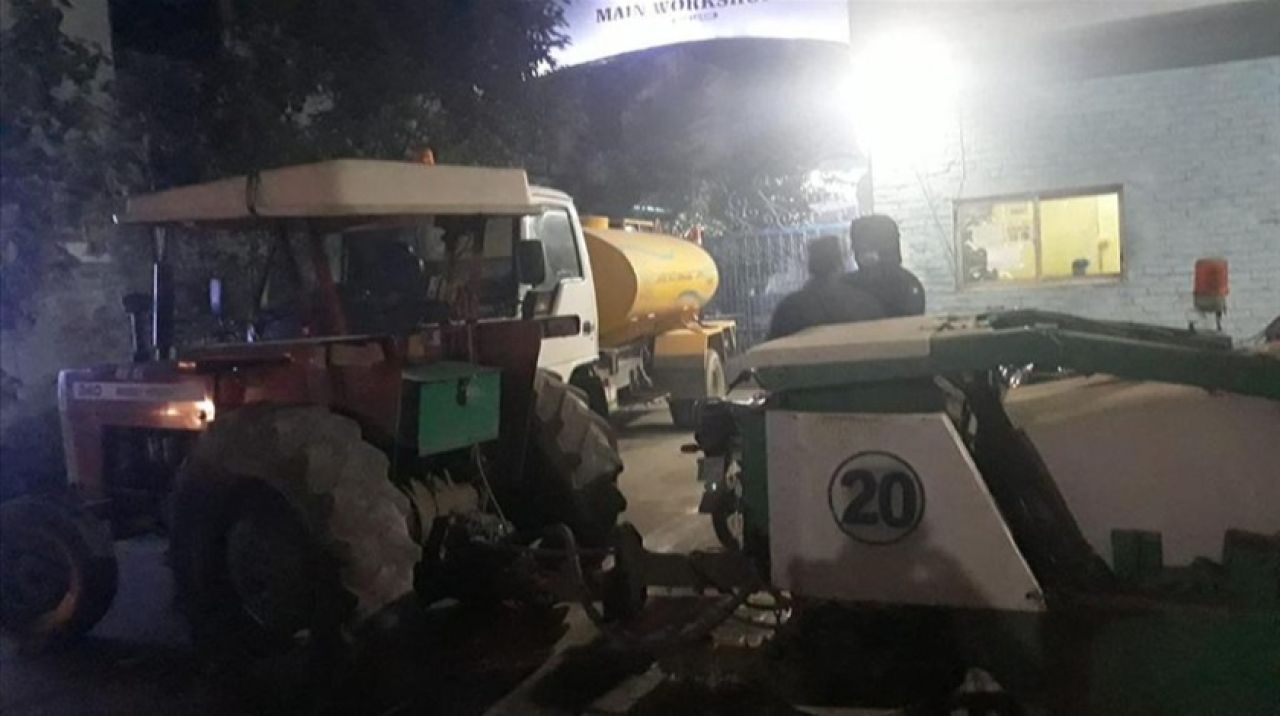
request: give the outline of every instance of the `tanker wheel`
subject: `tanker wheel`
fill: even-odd
[[[706,398],[723,398],[728,392],[726,374],[722,357],[718,351],[712,350],[706,354],[704,370]],[[673,424],[678,428],[691,430],[697,428],[700,410],[703,399],[670,399],[668,403]]]
[[[305,644],[322,651],[340,648],[359,624],[412,591],[414,570],[422,551],[408,531],[409,500],[388,479],[388,460],[380,450],[363,441],[358,424],[319,407],[250,406],[218,418],[195,446],[180,474],[175,496],[171,555],[178,589],[197,645],[212,661],[230,666],[249,659],[292,651]]]
[[[69,500],[53,496],[35,496],[13,499],[0,506],[0,628],[20,642],[31,647],[51,646],[73,640],[91,629],[107,613],[116,592],[118,573],[109,527]]]
[[[563,523],[572,530],[577,541],[584,546],[601,547],[606,545],[619,515],[626,507],[626,501],[616,483],[623,466],[614,432],[608,422],[589,407],[587,396],[548,371],[539,371],[535,380],[535,411],[532,435],[533,439],[529,475],[538,522],[544,525]]]

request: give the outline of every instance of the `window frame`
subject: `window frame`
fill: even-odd
[[[1012,288],[1054,288],[1117,284],[1128,280],[1128,264],[1126,246],[1127,235],[1123,184],[1105,184],[1063,189],[1008,193],[959,198],[952,202],[952,249],[955,260],[954,276],[958,290],[996,290]],[[1119,244],[1120,267],[1118,272],[1101,275],[1071,276],[1042,278],[1041,215],[1041,201],[1115,194],[1117,201],[1117,240]],[[1011,280],[966,282],[962,238],[959,231],[959,215],[962,204],[984,202],[995,203],[1016,201],[1031,202],[1033,218],[1033,240],[1036,258],[1036,278]]]

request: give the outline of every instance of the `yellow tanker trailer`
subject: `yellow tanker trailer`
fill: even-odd
[[[722,397],[726,392],[725,360],[735,351],[735,321],[702,319],[700,313],[714,295],[720,279],[713,258],[696,243],[670,235],[635,230],[631,227],[611,228],[604,217],[583,217],[582,224],[596,292],[600,357],[595,370],[609,406],[667,396],[673,421],[680,427],[693,427],[698,401],[710,397]]]

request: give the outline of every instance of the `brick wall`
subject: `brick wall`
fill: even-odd
[[[1013,84],[970,91],[960,97],[954,113],[939,118],[940,144],[922,157],[874,157],[875,211],[896,217],[903,229],[904,261],[926,283],[931,311],[973,311],[1000,306],[1062,310],[1091,316],[1178,325],[1198,318],[1191,309],[1192,266],[1198,256],[1223,256],[1230,262],[1231,294],[1224,329],[1239,339],[1254,335],[1280,313],[1280,56],[1215,65],[1030,86]],[[1122,237],[1126,275],[1120,282],[1049,286],[957,288],[953,227],[953,199],[1113,185],[1122,186]]]

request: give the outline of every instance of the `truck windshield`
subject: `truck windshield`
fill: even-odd
[[[545,248],[548,268],[547,285],[552,287],[561,280],[577,278],[582,276],[582,260],[578,253],[577,244],[568,212],[562,208],[550,208],[539,215],[524,217],[522,224],[523,238],[540,240]]]

